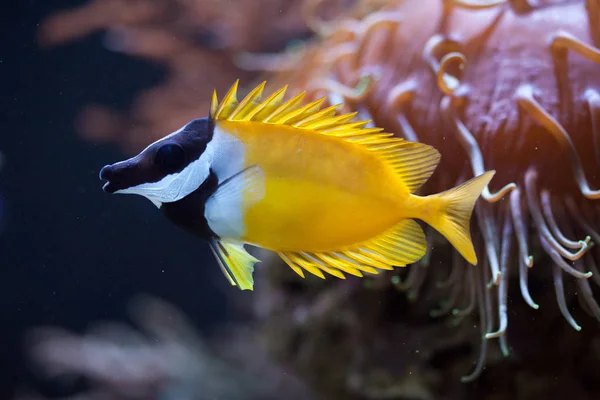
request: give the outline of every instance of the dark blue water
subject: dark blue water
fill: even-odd
[[[126,108],[140,89],[152,86],[162,78],[162,71],[155,66],[104,50],[100,34],[76,43],[45,50],[40,49],[35,39],[37,24],[51,11],[74,6],[79,1],[16,1],[1,16],[0,86],[1,106],[0,150],[5,156],[3,168],[0,172],[0,210],[4,215],[0,237],[0,385],[0,398],[5,399],[15,383],[30,379],[22,353],[22,338],[28,327],[49,324],[82,331],[88,323],[99,319],[108,320],[124,318],[126,301],[135,293],[148,292],[162,297],[183,309],[200,328],[206,328],[225,317],[224,281],[207,246],[168,223],[150,202],[135,196],[111,196],[102,192],[98,172],[103,165],[124,158],[114,147],[93,145],[78,138],[73,128],[75,118],[82,105],[94,102]]]

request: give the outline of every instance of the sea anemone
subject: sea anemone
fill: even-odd
[[[470,382],[483,372],[490,339],[498,338],[503,354],[510,354],[506,337],[509,321],[509,282],[515,277],[524,301],[535,310],[539,307],[531,296],[528,280],[549,274],[552,278],[558,306],[566,321],[577,331],[582,330],[569,310],[569,302],[576,297],[585,312],[600,320],[600,309],[594,297],[592,283],[600,284],[598,269],[600,235],[600,0],[564,1],[491,0],[487,1],[447,0],[443,1],[393,0],[363,3],[380,7],[365,16],[350,15],[327,23],[309,14],[319,6],[316,1],[307,2],[307,15],[319,38],[288,54],[266,57],[256,54],[243,55],[242,64],[249,69],[255,65],[274,74],[270,82],[274,88],[284,83],[290,85],[289,95],[308,90],[307,101],[325,95],[331,104],[341,103],[346,111],[358,111],[358,117],[410,140],[431,144],[442,152],[442,162],[423,191],[428,193],[445,189],[494,168],[497,176],[483,193],[474,216],[474,234],[480,266],[468,266],[458,256],[449,264],[448,278],[436,286],[448,289],[448,299],[433,315],[451,314],[460,319],[478,307],[482,337],[480,357],[473,372],[462,379]],[[429,258],[409,268],[407,277],[392,276],[393,285],[417,294],[433,262]],[[570,281],[576,282],[576,290],[566,290]]]

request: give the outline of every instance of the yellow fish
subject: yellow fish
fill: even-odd
[[[305,270],[324,279],[324,272],[342,279],[348,274],[359,276],[413,263],[424,256],[427,244],[423,230],[414,219],[420,219],[444,235],[470,264],[478,263],[468,228],[476,200],[496,172],[489,171],[459,186],[440,193],[422,197],[414,194],[429,178],[440,161],[440,153],[429,145],[405,141],[377,128],[367,128],[368,121],[353,121],[355,114],[336,115],[336,106],[321,108],[325,98],[303,105],[304,92],[283,102],[287,86],[261,101],[265,82],[254,89],[241,101],[237,101],[238,80],[219,104],[214,92],[209,117],[193,120],[178,130],[150,145],[134,158],[103,167],[99,178],[108,181],[103,188],[106,192],[137,194],[149,198],[173,223],[198,236],[207,239],[224,273],[231,283],[243,290],[253,290],[253,265],[259,261],[245,250],[244,245],[248,244],[276,252],[301,277]]]

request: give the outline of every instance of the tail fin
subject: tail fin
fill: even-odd
[[[459,186],[437,194],[429,196],[425,198],[429,204],[429,210],[433,211],[425,221],[442,234],[469,263],[475,265],[477,264],[477,259],[471,238],[470,231],[470,220],[475,204],[481,193],[494,176],[496,171],[492,170],[471,179]]]

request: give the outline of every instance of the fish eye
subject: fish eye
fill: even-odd
[[[154,159],[154,164],[158,166],[162,172],[168,174],[176,172],[182,167],[185,161],[185,153],[182,147],[177,144],[169,143],[171,144],[166,144],[159,147],[155,154]]]

